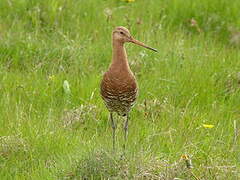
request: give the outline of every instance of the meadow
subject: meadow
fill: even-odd
[[[158,179],[167,180],[188,179],[215,180],[228,179],[235,180],[240,179],[240,90],[240,24],[239,17],[240,1],[234,0],[137,0],[133,1],[107,0],[98,1],[94,0],[1,0],[0,5],[0,179],[118,179]],[[111,31],[119,25],[129,28],[133,37],[157,49],[159,54],[131,44],[126,45],[131,68],[137,78],[140,90],[138,100],[131,113],[129,128],[129,134],[125,156],[122,149],[123,139],[122,118],[118,117],[117,146],[116,152],[112,152],[112,131],[108,118],[108,113],[99,94],[99,83],[111,60]]]

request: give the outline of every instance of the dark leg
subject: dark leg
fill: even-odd
[[[127,139],[128,133],[128,124],[129,118],[129,114],[127,114],[126,119],[124,126],[124,139],[125,143],[124,141],[124,146],[123,147],[125,151]]]
[[[113,133],[112,131],[113,145],[113,149],[115,152],[115,136],[116,124],[114,123],[113,114],[114,113],[110,113],[110,117]]]

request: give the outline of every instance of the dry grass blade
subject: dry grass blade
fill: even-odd
[[[0,155],[6,157],[12,153],[18,152],[22,151],[23,152],[27,151],[28,147],[28,146],[25,140],[20,137],[16,135],[11,135],[13,136],[1,136],[0,139]]]
[[[96,106],[91,104],[85,105],[81,104],[80,107],[72,109],[73,110],[65,110],[62,117],[63,125],[65,127],[73,127],[75,125],[80,124],[84,124],[87,119],[90,118],[96,119],[97,112],[97,108]]]

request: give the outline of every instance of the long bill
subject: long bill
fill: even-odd
[[[158,50],[154,48],[150,47],[139,41],[133,38],[131,38],[130,42],[131,42],[140,46],[144,47],[153,51],[158,52]]]

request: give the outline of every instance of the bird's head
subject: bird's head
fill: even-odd
[[[116,27],[113,32],[112,37],[113,35],[113,41],[117,41],[121,43],[130,42],[146,48],[154,51],[157,52],[157,50],[148,46],[141,42],[133,38],[130,33],[128,29],[124,27],[120,26],[118,27]]]

